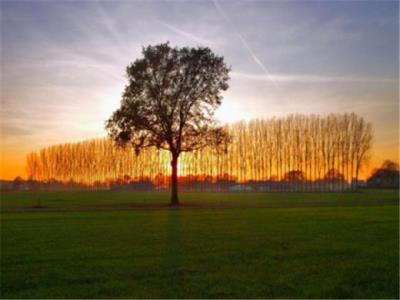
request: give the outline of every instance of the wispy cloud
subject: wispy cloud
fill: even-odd
[[[168,23],[158,20],[157,20],[160,24],[172,31],[197,43],[203,44],[206,45],[213,45],[216,43],[212,41],[195,35],[191,33],[180,29]]]
[[[115,22],[114,20],[104,8],[100,2],[95,1],[94,3],[94,7],[95,11],[98,15],[100,20],[102,20],[102,22],[108,34],[109,39],[113,41],[114,43],[114,51],[115,51],[121,55],[125,55],[129,52],[124,45],[126,44],[124,38],[115,26]]]
[[[235,26],[228,15],[227,15],[218,1],[219,0],[213,0],[213,2],[216,8],[221,15],[229,24],[234,30],[234,31],[240,40],[242,44],[246,49],[249,53],[251,57],[254,61],[262,70],[269,80],[276,86],[277,86],[277,84],[273,77],[271,73],[263,63],[254,52],[245,39],[241,34],[235,27]]]
[[[347,82],[351,83],[358,82],[390,83],[394,83],[398,82],[398,79],[394,78],[364,77],[352,76],[323,76],[304,74],[294,75],[286,74],[276,75],[278,74],[268,76],[264,74],[255,74],[236,72],[231,72],[231,76],[235,78],[248,79],[248,80],[265,81],[273,80],[275,82],[309,83],[317,83],[340,82],[344,83]]]
[[[242,118],[281,116],[294,112],[323,114],[331,112],[355,111],[375,124],[376,142],[398,138],[398,89],[398,3],[384,2],[378,12],[373,2],[333,2],[328,5],[310,3],[306,6],[294,2],[238,1],[213,0],[213,2],[197,1],[86,1],[79,4],[72,1],[30,1],[29,5],[22,5],[17,1],[1,1],[2,42],[0,129],[3,135],[0,141],[0,157],[14,158],[24,162],[26,152],[51,144],[95,137],[104,135],[104,121],[118,106],[126,79],[123,74],[127,64],[141,56],[142,46],[157,44],[170,38],[172,44],[209,46],[218,51],[237,72],[232,72],[232,82],[217,116],[223,121],[235,121]],[[15,177],[19,171],[15,170],[11,172]],[[393,156],[398,153],[396,147]]]

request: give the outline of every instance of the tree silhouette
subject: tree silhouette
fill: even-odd
[[[224,62],[223,57],[216,56],[209,48],[176,48],[170,47],[168,43],[143,48],[143,57],[128,66],[126,71],[129,83],[126,87],[122,96],[121,105],[105,123],[110,137],[120,146],[132,145],[137,155],[143,149],[149,147],[168,150],[171,155],[171,183],[172,187],[171,200],[171,206],[179,206],[177,181],[178,173],[178,160],[181,153],[194,151],[212,145],[220,145],[228,140],[228,136],[223,127],[218,127],[213,118],[214,111],[222,102],[221,91],[228,89],[229,69]]]
[[[367,183],[368,187],[377,188],[399,188],[399,176],[400,174],[399,169],[399,165],[395,162],[386,160],[381,167],[373,171],[373,174],[368,178]]]
[[[305,177],[303,172],[299,170],[294,170],[286,173],[283,178],[284,181],[295,182],[302,182],[306,180],[306,177]]]

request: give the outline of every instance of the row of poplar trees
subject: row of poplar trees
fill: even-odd
[[[352,112],[351,114],[331,114],[327,116],[309,115],[291,115],[282,118],[260,119],[226,125],[230,138],[230,143],[223,149],[206,148],[192,153],[183,153],[179,163],[179,176],[184,177],[192,176],[198,179],[217,180],[223,178],[230,178],[240,183],[266,181],[283,182],[293,180],[314,183],[332,178],[344,184],[350,184],[354,179],[358,180],[360,173],[368,160],[372,144],[372,125]],[[129,178],[135,180],[149,180],[159,186],[168,186],[171,160],[169,153],[162,150],[146,149],[137,156],[132,149],[116,147],[108,138],[52,146],[27,154],[27,171],[29,178],[40,181],[47,181],[54,179],[65,182],[72,181],[92,185],[100,182],[105,183],[114,181],[120,178]]]

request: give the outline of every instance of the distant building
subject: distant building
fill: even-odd
[[[138,181],[136,182],[131,182],[126,184],[116,185],[112,186],[112,190],[117,190],[136,191],[151,191],[155,190],[155,188],[154,184],[150,181]]]
[[[13,188],[13,181],[5,180],[0,180],[0,191],[11,191]]]
[[[367,186],[367,182],[364,180],[358,180],[355,178],[353,178],[351,184],[352,187],[355,188],[366,188]]]
[[[238,185],[231,186],[230,189],[232,191],[252,191],[253,189],[252,187],[244,184],[236,184]]]

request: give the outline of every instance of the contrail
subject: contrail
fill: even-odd
[[[188,32],[175,27],[170,24],[167,23],[159,20],[157,20],[157,22],[166,27],[172,31],[183,36],[196,42],[202,44],[208,45],[212,45],[214,44],[212,41],[199,37]]]
[[[229,17],[222,8],[218,1],[219,0],[213,0],[213,2],[215,6],[218,11],[234,30],[234,31],[239,38],[241,42],[248,52],[256,64],[259,65],[262,70],[266,75],[269,80],[273,83],[275,87],[277,87],[277,83],[275,81],[272,77],[272,75],[262,62],[257,56],[244,38],[236,28],[233,23]]]
[[[272,79],[277,82],[303,83],[339,83],[337,82],[346,83],[362,82],[369,83],[367,82],[380,83],[397,83],[399,79],[387,77],[380,78],[378,77],[369,77],[347,76],[325,76],[305,74],[282,74],[278,75],[274,74],[276,75],[271,75]],[[270,79],[266,75],[262,74],[252,74],[237,72],[232,72],[229,74],[233,77],[241,78],[250,80],[263,81],[269,81]]]

